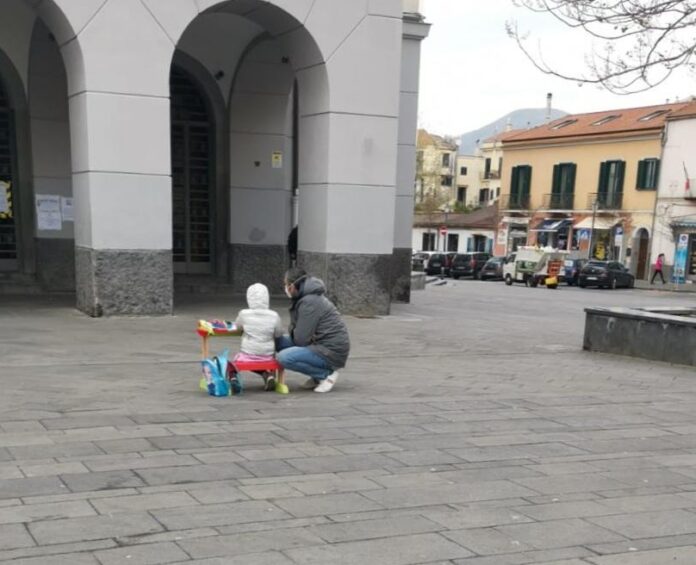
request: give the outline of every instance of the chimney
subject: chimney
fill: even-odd
[[[512,121],[510,117],[508,117],[506,124],[505,131],[507,132],[512,131],[513,127],[512,125]]]
[[[553,94],[549,92],[546,97],[547,103],[546,121],[547,123],[552,120],[551,119],[552,102]]]

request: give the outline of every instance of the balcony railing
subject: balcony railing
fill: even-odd
[[[484,172],[486,171],[480,173],[480,179],[483,180],[499,180],[500,178],[500,173],[501,172],[492,170],[488,172]]]
[[[613,192],[611,193],[589,193],[588,198],[587,208],[592,209],[595,203],[597,204],[597,209],[602,210],[617,210],[622,208],[623,194],[622,192]]]
[[[551,210],[572,210],[574,207],[574,193],[552,193],[544,195],[543,202],[543,208]]]
[[[529,210],[530,206],[530,196],[527,194],[506,194],[500,196],[500,209],[505,210]]]

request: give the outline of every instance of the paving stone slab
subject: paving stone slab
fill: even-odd
[[[696,562],[696,546],[682,547],[664,549],[652,551],[629,552],[617,555],[587,558],[587,561],[595,565],[665,565],[670,564],[689,565]]]
[[[592,543],[596,543],[620,541],[625,538],[615,532],[581,519],[566,519],[562,520],[553,520],[545,522],[499,526],[495,529],[508,536],[514,538],[537,549],[557,548],[586,545]]]
[[[327,542],[332,543],[363,540],[435,532],[443,530],[443,526],[429,519],[419,516],[397,516],[386,519],[364,520],[315,526],[310,530]]]
[[[252,522],[259,522],[291,518],[292,516],[269,502],[261,501],[245,501],[221,504],[212,504],[198,507],[158,510],[151,513],[156,519],[168,529],[174,530],[179,529],[188,529],[211,526],[220,526],[239,523]]]
[[[120,565],[127,563],[130,565],[158,565],[176,562],[189,561],[189,556],[183,550],[173,543],[150,543],[146,544],[134,545],[127,547],[96,552],[95,556],[102,565]]]
[[[649,538],[696,533],[696,514],[680,509],[615,515],[611,516],[588,518],[592,523],[612,530],[632,539]]]
[[[358,563],[378,563],[382,565],[406,565],[427,563],[439,560],[447,560],[461,558],[472,555],[468,550],[436,534],[420,534],[418,535],[395,537],[373,540],[350,542],[328,545],[287,550],[285,553],[296,563],[300,565],[325,565],[329,563],[336,565],[354,565]]]
[[[35,522],[27,525],[36,542],[44,545],[114,538],[125,536],[141,535],[161,531],[162,527],[151,517],[146,514],[123,514],[108,515]]]

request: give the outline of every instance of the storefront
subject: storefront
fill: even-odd
[[[624,257],[624,231],[620,220],[614,217],[588,217],[573,225],[573,234],[574,248],[586,253],[589,257],[599,260],[613,260],[622,261]]]
[[[673,274],[674,281],[678,283],[683,283],[687,281],[696,281],[696,218],[692,221],[684,221],[672,224],[675,235],[675,250]]]
[[[495,250],[495,255],[501,256],[506,255],[515,251],[520,247],[527,245],[530,218],[506,216],[502,218],[498,228]]]
[[[572,234],[572,221],[567,218],[547,218],[537,224],[531,231],[536,234],[536,244],[542,247],[550,247],[556,249],[565,250],[569,248],[569,243],[572,244],[573,235]]]

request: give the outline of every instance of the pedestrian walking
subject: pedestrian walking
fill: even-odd
[[[654,284],[655,279],[658,273],[663,284],[667,283],[666,282],[663,274],[664,258],[665,257],[663,253],[660,253],[657,258],[654,265],[654,271],[651,280],[651,284]]]

